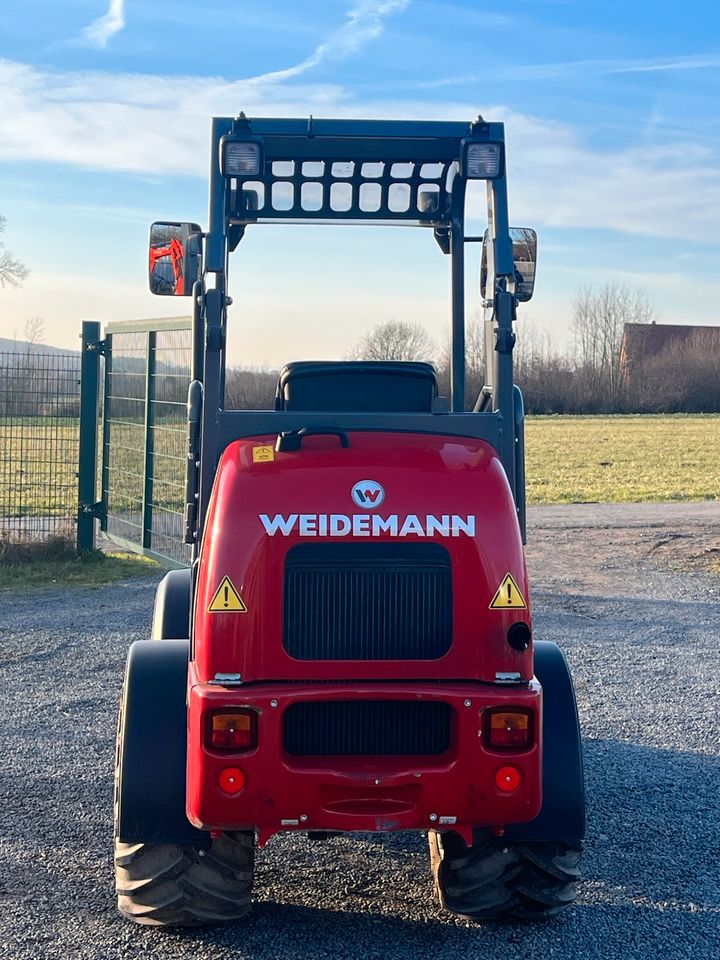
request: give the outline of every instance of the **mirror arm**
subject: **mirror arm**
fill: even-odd
[[[228,228],[228,248],[229,252],[234,252],[245,235],[246,224],[230,224]]]
[[[442,227],[434,227],[434,237],[444,255],[450,255],[450,231],[449,227],[442,226]]]
[[[473,413],[483,412],[490,406],[492,399],[492,387],[484,384],[479,393],[477,399],[473,407]]]

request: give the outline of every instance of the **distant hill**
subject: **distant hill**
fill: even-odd
[[[48,354],[68,356],[78,355],[80,350],[71,350],[48,345],[43,343],[39,344],[32,344],[27,341],[5,338],[0,337],[0,353],[25,353]]]

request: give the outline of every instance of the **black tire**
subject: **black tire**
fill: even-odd
[[[579,867],[582,844],[550,841],[510,841],[488,835],[486,831],[476,830],[472,847],[468,847],[458,833],[429,832],[431,860],[436,889],[441,905],[450,912],[467,920],[525,921],[546,919],[563,911],[575,900],[577,883],[581,877]]]
[[[254,836],[248,833],[229,833],[212,840],[208,849],[158,844],[128,844],[115,840],[115,866],[118,909],[126,917],[141,924],[183,927],[207,925],[241,918],[250,911],[254,856]]]
[[[118,910],[126,917],[140,924],[185,927],[208,925],[241,918],[249,912],[254,874],[254,834],[250,832],[227,833],[211,840],[206,848],[189,845],[126,843],[118,839],[118,802],[122,763],[123,696],[118,717],[118,732],[116,749],[114,806],[115,818],[114,859]]]
[[[190,605],[192,574],[190,569],[170,570],[160,582],[156,592],[151,631],[151,639],[156,640],[179,639],[188,639],[190,630]]]

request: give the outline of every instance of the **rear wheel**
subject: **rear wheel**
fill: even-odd
[[[522,842],[506,840],[489,835],[486,831],[476,830],[472,847],[468,847],[458,834],[431,831],[429,835],[431,862],[437,892],[441,905],[450,912],[469,920],[539,920],[554,916],[569,906],[575,899],[582,845],[578,843],[543,841]]]
[[[123,696],[118,721],[115,780],[115,834],[114,855],[117,901],[119,911],[128,918],[140,924],[186,927],[212,924],[241,918],[250,911],[254,869],[254,834],[250,832],[226,833],[212,839],[206,848],[189,845],[126,843],[118,839],[118,801],[123,759],[123,727],[124,721]]]
[[[169,845],[115,843],[115,865],[118,908],[122,914],[138,923],[171,926],[198,926],[242,918],[250,911],[254,856],[254,836],[248,833],[231,833],[213,839],[208,849]]]

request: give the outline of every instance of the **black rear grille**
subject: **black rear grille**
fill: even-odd
[[[283,722],[284,749],[292,756],[426,756],[443,754],[450,746],[451,709],[448,704],[440,702],[368,700],[364,701],[330,701],[292,704],[284,713]]]
[[[452,640],[452,574],[449,554],[441,544],[302,544],[291,550],[286,559],[284,591],[284,646],[289,655],[300,660],[419,660],[440,658],[449,650]]]

